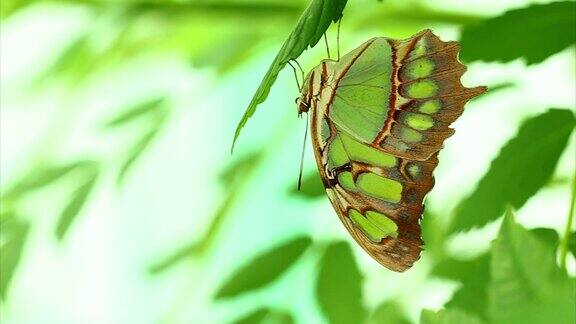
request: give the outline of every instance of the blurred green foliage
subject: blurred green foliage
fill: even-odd
[[[518,209],[545,184],[551,177],[558,161],[565,148],[576,123],[573,112],[568,109],[551,109],[546,113],[528,120],[522,125],[515,138],[511,139],[502,149],[499,155],[492,163],[489,170],[479,183],[475,191],[460,204],[455,214],[451,227],[452,232],[467,230],[476,226],[481,226],[501,216],[508,203]],[[531,161],[524,164],[523,161]]]
[[[276,279],[285,271],[296,262],[309,247],[311,244],[311,239],[307,237],[301,237],[293,240],[279,247],[275,248],[251,261],[248,265],[240,269],[218,289],[215,298],[217,299],[230,298],[249,291],[260,288],[270,283]]]
[[[573,44],[576,37],[576,30],[573,25],[576,20],[576,3],[572,1],[565,1],[548,4],[538,4],[523,8],[508,11],[502,15],[482,22],[476,25],[467,26],[463,30],[461,40],[462,50],[461,57],[468,62],[476,60],[506,62],[519,58],[525,58],[527,65],[541,62],[545,59]]]
[[[102,192],[119,199],[143,189],[147,197],[136,203],[151,209],[164,225],[144,227],[150,220],[138,214],[138,224],[129,223],[130,213],[120,213],[113,224],[114,230],[131,233],[107,252],[112,254],[129,246],[141,229],[175,237],[158,255],[147,250],[155,241],[138,242],[136,254],[146,254],[146,262],[129,263],[131,278],[119,270],[122,281],[131,281],[140,274],[146,278],[137,295],[154,285],[169,287],[169,277],[178,283],[158,294],[163,303],[142,302],[139,309],[126,309],[134,317],[150,308],[168,315],[145,319],[150,322],[207,323],[221,322],[246,323],[574,323],[576,233],[574,229],[576,178],[573,154],[574,107],[557,104],[558,93],[522,93],[534,69],[573,71],[576,9],[574,1],[519,5],[498,4],[486,10],[474,10],[474,3],[445,4],[420,1],[278,1],[274,0],[148,1],[104,1],[100,0],[33,2],[22,0],[5,0],[0,7],[3,29],[19,24],[35,25],[33,10],[50,15],[52,9],[81,10],[88,16],[85,28],[72,35],[47,65],[34,71],[21,90],[25,98],[59,85],[55,123],[9,174],[2,166],[0,225],[0,294],[6,323],[18,323],[25,313],[37,313],[44,323],[76,323],[74,313],[91,323],[107,322],[72,304],[63,318],[23,307],[32,296],[19,296],[18,291],[35,292],[30,268],[50,262],[59,263],[79,239],[73,235],[91,205],[102,199]],[[370,35],[405,37],[422,28],[435,28],[461,40],[463,60],[471,64],[475,78],[482,70],[498,71],[488,94],[475,100],[465,115],[475,119],[477,138],[489,138],[497,119],[507,120],[507,132],[493,152],[483,151],[492,162],[475,170],[481,180],[464,173],[450,155],[442,156],[437,182],[455,172],[471,184],[471,190],[459,189],[445,201],[434,195],[427,201],[422,227],[426,245],[422,260],[406,274],[393,274],[363,256],[360,248],[344,237],[344,229],[327,225],[339,222],[326,199],[317,171],[307,167],[301,191],[295,190],[297,173],[281,164],[293,130],[280,109],[295,113],[293,98],[297,96],[291,73],[281,74],[287,63],[298,58],[309,68],[326,55],[321,39],[326,31],[328,43],[335,43],[335,22],[342,17],[342,50]],[[183,100],[166,91],[142,91],[137,98],[89,119],[90,136],[104,138],[109,147],[66,152],[66,132],[80,122],[80,94],[93,92],[103,103],[109,92],[90,88],[100,78],[106,83],[125,76],[134,59],[148,56],[177,56],[186,62],[184,73],[201,76],[197,88],[209,86],[218,90]],[[174,182],[171,187],[153,183],[130,187],[164,140],[171,142],[160,155],[164,164],[153,171],[160,179],[174,171],[178,183],[191,183],[198,191],[181,193]],[[277,120],[253,118],[254,126],[242,131],[262,136],[263,141],[230,158],[228,145],[267,97],[273,106],[260,112],[283,116]],[[183,166],[164,155],[179,148],[172,133],[180,122],[190,129],[211,125],[200,139],[177,137],[189,147],[194,162]],[[195,212],[188,214],[168,204],[157,210],[147,204],[163,192],[185,196]],[[176,239],[186,225],[169,226],[173,213],[199,220],[197,233],[183,241]],[[439,281],[456,285],[443,297],[426,298],[426,286]],[[454,252],[454,239],[470,237],[480,248],[466,256]],[[526,220],[527,208],[537,197],[547,208],[535,223]],[[509,107],[510,98],[530,96],[539,109]],[[58,252],[39,258],[38,246],[45,246],[54,241]],[[48,283],[55,281],[48,298],[58,304],[59,280],[41,277]],[[109,313],[112,323],[141,322]],[[275,88],[282,89],[287,78],[292,83],[280,102]],[[305,225],[293,229],[283,221],[286,215]],[[207,104],[207,98],[225,100],[224,108]],[[73,291],[74,299],[89,300],[90,293]],[[473,232],[500,228],[478,239]],[[193,108],[195,125],[182,117]],[[514,78],[507,74],[515,68],[527,78]],[[106,245],[109,238],[101,235],[93,245]],[[570,192],[571,198],[551,199],[560,192]],[[483,141],[464,145],[482,151]],[[568,207],[568,215],[557,213],[559,203]],[[103,268],[119,269],[121,258]],[[550,62],[568,51],[572,58]],[[228,96],[220,85],[226,84],[235,90]],[[575,84],[572,73],[560,81]],[[237,143],[236,152],[248,145],[248,140]],[[242,75],[254,76],[247,88]],[[520,118],[510,118],[506,111],[519,112]],[[19,143],[16,135],[1,143]],[[92,251],[82,251],[82,257],[90,260]],[[13,110],[3,102],[2,113]],[[105,219],[108,208],[96,215]],[[433,192],[445,193],[440,185]],[[543,89],[548,80],[538,80]],[[190,278],[194,285],[181,284]],[[294,177],[281,178],[293,171]],[[201,168],[205,159],[210,167]],[[174,80],[170,87],[181,86]],[[484,110],[489,117],[480,119]]]

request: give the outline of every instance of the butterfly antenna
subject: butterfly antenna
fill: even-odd
[[[300,191],[302,182],[303,167],[304,163],[305,151],[308,133],[308,127],[309,117],[308,113],[306,113],[307,117],[306,119],[304,140],[302,147],[301,158],[299,172],[297,188],[298,191]]]
[[[329,60],[330,58],[330,52],[328,44],[328,42],[327,37],[325,32],[324,35],[324,39],[327,52],[328,58]]]
[[[337,61],[340,61],[340,30],[342,17],[338,20],[337,27]]]
[[[292,67],[294,74],[294,75],[298,89],[299,92],[301,89],[300,83],[298,79],[298,74],[294,65],[289,61],[288,60],[288,64]]]

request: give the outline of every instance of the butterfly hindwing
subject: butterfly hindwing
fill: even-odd
[[[455,42],[443,42],[427,30],[404,41],[381,38],[371,39],[337,61],[325,60],[309,74],[308,85],[304,90],[311,101],[311,129],[316,161],[328,195],[342,222],[357,242],[374,258],[389,269],[403,272],[419,258],[422,247],[420,224],[424,197],[433,188],[434,180],[432,173],[438,162],[437,155],[444,140],[454,132],[449,126],[461,113],[467,100],[483,92],[484,88],[465,89],[459,81],[465,67],[457,61],[458,47]]]

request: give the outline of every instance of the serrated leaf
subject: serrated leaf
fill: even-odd
[[[293,324],[294,320],[291,314],[287,313],[286,311],[278,310],[267,308],[260,308],[253,311],[241,318],[234,321],[233,324]]]
[[[317,285],[316,286],[316,295],[321,311],[331,324],[363,323],[367,316],[367,312],[363,304],[362,291],[362,283],[363,279],[352,253],[350,246],[345,242],[337,242],[329,245],[321,259]]]
[[[484,253],[470,260],[459,260],[451,258],[445,259],[436,265],[431,272],[431,275],[436,277],[453,280],[461,283],[461,285],[455,292],[452,297],[444,306],[450,309],[460,309],[478,317],[483,319],[487,318],[488,296],[488,287],[486,283],[490,281],[490,253]],[[553,229],[545,228],[536,228],[529,231],[543,243],[551,248],[556,249],[558,245],[558,234]]]
[[[22,253],[25,245],[29,230],[29,223],[18,218],[16,214],[12,213],[2,213],[0,216],[0,236],[1,240],[0,253],[0,297],[2,300],[6,300],[9,291],[10,285],[21,259]]]
[[[446,309],[436,312],[424,309],[421,313],[420,324],[480,324],[484,322],[476,317],[461,310],[451,309]]]
[[[3,198],[11,200],[18,199],[19,197],[51,184],[57,181],[70,173],[92,167],[94,163],[93,161],[78,161],[70,164],[54,165],[49,165],[38,168],[27,174],[17,183],[6,191]]]
[[[461,58],[467,61],[479,60],[489,62],[507,62],[519,58],[524,58],[527,64],[532,64],[541,62],[552,55],[561,51],[576,42],[576,3],[572,1],[564,1],[545,4],[537,4],[527,7],[509,11],[500,16],[486,20],[482,24],[466,26],[463,30],[460,42],[462,47]]]
[[[161,113],[166,99],[163,97],[158,98],[154,98],[137,104],[128,108],[127,109],[111,119],[104,124],[104,128],[112,128],[124,125],[133,121],[141,117],[149,115],[153,113]]]
[[[237,270],[218,290],[214,299],[222,299],[234,297],[257,289],[271,283],[279,277],[291,266],[298,260],[311,244],[312,240],[308,237],[299,237],[295,239],[274,248],[269,251],[262,254],[253,259],[247,264]]]
[[[532,118],[523,123],[516,136],[509,141],[501,150],[499,154],[492,162],[489,169],[478,184],[474,192],[460,203],[455,213],[449,232],[463,231],[482,226],[498,218],[504,213],[505,207],[509,204],[515,208],[519,208],[542,187],[548,182],[552,175],[559,159],[568,142],[569,137],[574,128],[575,120],[573,111],[562,109],[552,109],[547,112]]]
[[[78,186],[71,195],[70,200],[65,206],[60,215],[55,230],[55,235],[58,240],[62,240],[65,236],[70,228],[70,227],[82,210],[95,186],[99,173],[98,167],[94,167],[93,169],[86,172],[80,180]]]
[[[326,191],[322,182],[320,176],[317,171],[314,171],[309,173],[303,177],[300,190],[297,189],[296,184],[293,185],[291,189],[289,189],[289,194],[299,196],[307,199],[315,199],[327,196],[326,195]]]
[[[554,250],[542,242],[520,225],[515,222],[512,212],[508,211],[497,238],[492,244],[491,251],[491,279],[489,289],[489,312],[492,323],[548,323],[552,319],[557,323],[576,323],[576,286],[574,280],[567,277],[566,273],[559,268],[555,261]]]
[[[470,314],[483,318],[487,316],[486,311],[488,303],[488,293],[486,284],[489,280],[490,256],[488,252],[470,260],[445,259],[434,267],[431,274],[437,277],[448,279],[460,282],[461,286],[455,292],[452,297],[445,305],[446,308],[463,310]]]
[[[302,14],[297,24],[282,46],[272,63],[254,95],[236,129],[232,145],[232,151],[241,130],[247,121],[254,113],[258,105],[264,102],[279,73],[286,65],[291,60],[296,59],[309,47],[315,46],[332,22],[335,22],[342,17],[342,12],[348,0],[312,0],[309,5]]]
[[[388,301],[379,305],[370,316],[366,324],[382,324],[386,323],[395,324],[411,324],[411,322],[406,315],[399,306],[399,305],[392,301]]]

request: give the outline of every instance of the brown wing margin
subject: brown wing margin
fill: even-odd
[[[396,155],[417,160],[425,160],[442,148],[443,142],[455,132],[448,126],[462,114],[466,102],[486,91],[486,87],[465,88],[461,83],[460,78],[466,70],[465,66],[458,61],[459,44],[455,42],[443,42],[429,30],[425,30],[406,40],[388,40],[393,49],[393,72],[391,77],[392,87],[388,117],[383,129],[374,140],[373,144]],[[431,127],[424,129],[410,127],[409,118],[430,118],[434,122]],[[424,83],[433,84],[438,88],[428,95],[416,96],[410,91]],[[432,63],[431,71],[425,75],[415,75],[414,68],[423,67],[418,64],[427,61]],[[407,140],[407,131],[416,137],[420,137],[420,140]],[[435,105],[439,106],[437,110],[431,109]],[[429,105],[423,109],[424,104]]]
[[[438,162],[436,154],[425,161],[415,161],[402,159],[397,170],[391,170],[371,168],[375,173],[401,181],[404,187],[402,201],[397,204],[389,204],[377,199],[373,199],[360,193],[348,192],[338,185],[326,187],[328,195],[342,222],[358,244],[370,255],[381,264],[387,268],[399,272],[403,272],[412,266],[420,257],[423,244],[421,237],[420,221],[424,207],[422,203],[426,194],[430,191],[434,184],[432,173]],[[370,241],[361,230],[354,225],[347,215],[349,207],[364,213],[369,210],[375,211],[385,214],[398,225],[398,237],[388,237],[377,243]],[[352,162],[352,172],[361,171],[365,166],[356,162]],[[420,171],[418,175],[412,175],[405,169],[417,165]]]
[[[390,270],[401,272],[407,270],[420,258],[423,242],[421,238],[420,222],[423,209],[423,202],[425,195],[433,188],[434,180],[432,173],[438,162],[436,154],[425,161],[418,161],[406,159],[399,159],[396,166],[388,168],[377,167],[350,159],[350,171],[354,177],[363,172],[371,172],[376,174],[401,183],[403,187],[401,201],[397,203],[390,203],[367,195],[361,191],[350,191],[343,188],[331,175],[327,174],[324,166],[322,150],[320,145],[314,145],[315,153],[321,176],[325,181],[326,191],[335,210],[348,231],[359,245],[378,262]],[[367,211],[375,211],[383,214],[394,221],[398,227],[396,237],[387,237],[378,242],[369,241],[364,232],[351,222],[348,216],[349,209],[354,209],[365,215]],[[326,120],[331,134],[330,138],[334,138],[337,132],[336,128],[331,121]],[[313,111],[312,120],[326,118]],[[313,139],[319,138],[316,134],[318,128],[312,127]]]

